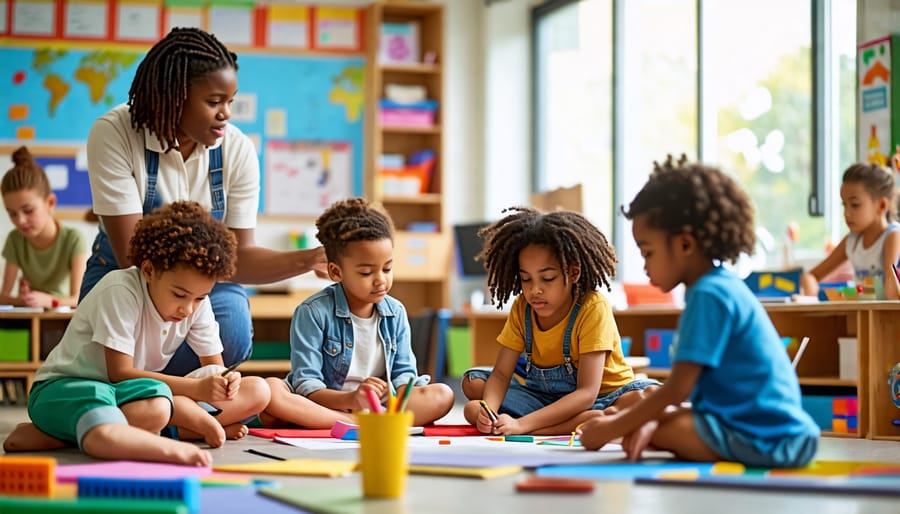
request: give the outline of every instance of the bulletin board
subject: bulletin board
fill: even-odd
[[[90,0],[1,0],[10,16],[0,20],[0,79],[4,85],[0,91],[0,147],[76,148],[67,154],[35,152],[38,161],[53,172],[64,187],[56,191],[60,207],[82,207],[91,205],[83,148],[94,120],[116,105],[126,102],[131,81],[145,51],[173,26],[198,25],[217,34],[230,47],[238,48],[239,93],[234,101],[232,123],[250,137],[258,150],[261,171],[260,212],[269,213],[266,197],[267,180],[277,180],[279,175],[266,169],[264,151],[270,143],[340,145],[337,164],[346,156],[346,181],[329,184],[329,195],[340,185],[345,196],[363,194],[364,59],[361,53],[360,10],[352,8],[321,8],[292,5],[254,6],[252,2],[175,0],[164,2],[149,0],[118,0],[98,2]],[[295,47],[290,56],[269,50],[281,47]]]

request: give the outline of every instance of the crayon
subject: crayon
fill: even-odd
[[[496,423],[498,420],[497,416],[491,408],[487,404],[484,400],[480,400],[480,404],[482,408],[487,414],[492,423]]]

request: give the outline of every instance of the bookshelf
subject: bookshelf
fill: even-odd
[[[366,82],[367,92],[365,171],[365,197],[381,202],[389,212],[396,226],[394,280],[391,294],[404,303],[412,317],[425,308],[442,308],[449,304],[450,257],[452,253],[451,239],[444,217],[443,143],[444,83],[443,67],[444,55],[444,6],[438,3],[407,1],[376,2],[365,9],[365,41],[367,68]],[[423,87],[429,100],[438,102],[433,123],[422,125],[389,125],[380,123],[379,100],[385,98],[387,85]],[[435,163],[425,185],[416,193],[411,194],[386,191],[382,180],[380,161],[383,154],[401,154],[407,158],[422,149],[435,152]],[[413,54],[407,63],[385,62],[380,58],[383,24],[405,25],[414,27],[411,32]],[[410,231],[410,224],[430,224],[437,231],[429,232]]]

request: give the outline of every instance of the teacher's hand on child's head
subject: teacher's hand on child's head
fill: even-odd
[[[316,276],[320,278],[330,278],[327,271],[327,259],[324,248],[321,246],[316,248],[307,250],[303,250],[305,259],[307,259],[308,267],[315,272]]]

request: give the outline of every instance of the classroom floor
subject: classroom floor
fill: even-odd
[[[486,480],[415,475],[409,477],[407,496],[403,500],[394,502],[374,501],[366,503],[365,514],[415,514],[511,512],[518,514],[555,512],[610,513],[696,514],[703,512],[794,514],[801,512],[816,512],[820,514],[856,512],[869,514],[898,512],[897,498],[865,495],[847,495],[812,493],[777,493],[686,487],[636,485],[629,481],[600,481],[592,494],[559,494],[517,493],[513,485],[527,474],[520,474]],[[900,463],[900,443],[843,438],[822,438],[817,459],[824,460],[880,461]],[[251,448],[289,458],[313,457],[320,458],[352,458],[345,455],[346,449],[323,457],[322,452],[287,446],[248,435],[244,440],[227,442],[222,448],[211,450],[216,463],[258,462],[260,458],[244,451]],[[282,486],[296,485],[300,486],[343,485],[359,487],[359,473],[347,477],[331,478],[277,477]],[[2,406],[0,410],[0,441],[18,424],[28,419],[25,407]],[[60,464],[88,462],[92,460],[73,449],[45,453],[56,458]],[[459,405],[441,423],[462,423]],[[621,460],[623,453],[603,453],[599,454],[612,461]],[[214,514],[229,514],[220,509]],[[235,512],[248,513],[235,507]]]

